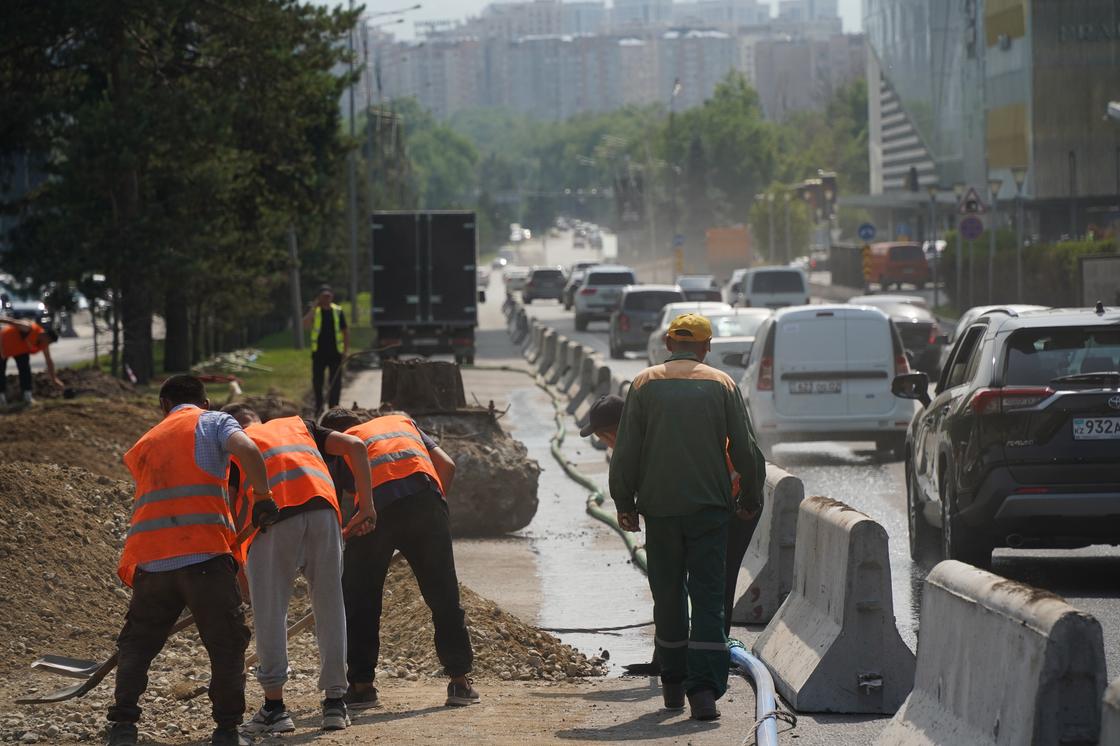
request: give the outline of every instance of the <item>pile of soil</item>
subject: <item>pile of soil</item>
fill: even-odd
[[[19,461],[77,466],[96,474],[121,479],[131,478],[120,459],[140,436],[161,419],[161,412],[153,400],[132,399],[119,401],[84,399],[69,401],[46,402],[0,417],[0,463]]]
[[[253,408],[263,422],[267,422],[273,419],[294,416],[303,416],[304,412],[299,404],[283,397],[279,391],[271,390],[266,396],[238,396],[234,401],[247,405]]]
[[[33,375],[33,396],[37,399],[58,399],[85,396],[93,396],[105,399],[120,400],[136,396],[135,387],[130,383],[95,369],[81,369],[63,368],[56,372],[66,388],[58,389],[51,383],[45,372],[39,372]],[[21,397],[17,375],[8,375],[5,382],[8,402],[17,402]]]
[[[9,702],[23,693],[49,691],[74,682],[29,670],[29,662],[46,652],[100,661],[113,651],[131,593],[118,582],[115,572],[132,496],[132,484],[77,467],[21,461],[0,464],[0,561],[5,569],[0,575],[0,702]],[[603,674],[605,666],[599,658],[590,659],[461,586],[461,596],[476,655],[475,675],[481,679],[563,680]],[[189,629],[172,639],[152,665],[149,690],[143,701],[142,734],[168,743],[203,739],[212,727],[207,697],[199,695],[209,677],[209,663],[195,632]],[[434,650],[431,618],[407,563],[395,561],[385,587],[380,676],[408,679],[442,675]],[[100,739],[112,690],[112,676],[86,697],[57,705],[9,706],[0,713],[0,741],[55,743]],[[313,695],[319,667],[314,638],[309,630],[290,641],[292,677],[289,687],[293,697]],[[306,585],[298,584],[289,619],[290,623],[308,610]],[[259,696],[256,683],[249,681],[251,706]]]

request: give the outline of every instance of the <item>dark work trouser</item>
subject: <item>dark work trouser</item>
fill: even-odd
[[[108,719],[113,722],[137,722],[142,714],[137,702],[147,687],[149,666],[166,642],[170,631],[185,607],[191,612],[211,661],[211,679],[209,687],[213,718],[219,727],[231,727],[241,724],[245,708],[245,654],[250,638],[237,581],[237,564],[230,555],[225,555],[173,571],[149,573],[136,570],[133,593],[123,630],[118,639],[119,660],[113,706],[108,710]]]
[[[473,662],[473,652],[460,600],[446,503],[434,490],[425,490],[397,501],[379,511],[376,529],[367,535],[347,540],[344,552],[343,588],[346,610],[347,640],[347,678],[352,684],[373,682],[379,654],[379,637],[385,580],[394,551],[399,550],[411,567],[425,601],[432,613],[436,653],[446,674],[453,677],[470,673]]]
[[[22,354],[14,357],[15,362],[18,374],[19,384],[21,392],[28,392],[32,391],[33,383],[29,354]],[[4,393],[6,386],[7,364],[7,358],[0,357],[0,393]]]
[[[732,623],[732,611],[737,580],[744,556],[759,522],[761,510],[755,517],[749,520],[740,519],[736,514],[732,514],[728,525],[727,550],[725,568],[724,623],[725,634],[729,635]]]
[[[648,578],[654,602],[655,644],[663,682],[683,682],[687,693],[710,688],[718,698],[726,692],[729,667],[729,656],[724,628],[725,563],[730,512],[722,509],[706,509],[690,515],[667,517],[645,517]],[[689,599],[692,606],[690,620]]]
[[[323,412],[323,396],[324,376],[329,386],[327,407],[337,407],[340,400],[342,378],[340,368],[342,356],[336,352],[325,352],[320,350],[312,354],[312,381],[315,401],[316,413]]]

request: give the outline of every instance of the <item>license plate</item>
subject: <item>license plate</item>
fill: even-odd
[[[1077,440],[1095,440],[1120,439],[1120,417],[1100,417],[1096,418],[1073,418],[1073,437]]]
[[[412,341],[414,345],[419,346],[433,346],[439,344],[439,340],[435,338],[414,338]]]
[[[789,384],[791,394],[837,394],[841,393],[841,382],[837,381],[794,381]]]

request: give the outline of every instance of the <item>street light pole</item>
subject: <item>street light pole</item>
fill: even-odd
[[[939,281],[940,256],[937,249],[936,208],[936,197],[938,190],[937,185],[929,185],[927,189],[929,196],[929,224],[927,233],[933,254],[933,304],[934,310],[940,306]]]
[[[958,311],[963,311],[965,307],[961,304],[961,300],[964,296],[962,271],[963,265],[962,259],[963,247],[963,241],[959,225],[956,234],[955,268],[956,280],[954,304],[958,307]],[[960,203],[966,188],[964,182],[958,182],[954,184],[953,189],[959,211]],[[971,298],[969,295],[968,300],[971,305]]]
[[[1016,302],[1023,303],[1023,284],[1022,265],[1023,243],[1023,190],[1028,170],[1026,166],[1012,167],[1012,173],[1016,187],[1016,293]]]
[[[996,227],[998,215],[998,195],[1003,182],[1001,178],[989,178],[989,189],[991,197],[991,218],[989,228],[989,243],[987,289],[987,302],[990,304],[994,302],[994,261],[996,250]]]
[[[772,262],[775,256],[774,224],[773,215],[774,193],[770,192],[766,196],[768,219],[768,231],[769,257]]]
[[[787,190],[784,194],[785,212],[785,253],[787,264],[792,260],[791,223],[791,211],[792,195]]]

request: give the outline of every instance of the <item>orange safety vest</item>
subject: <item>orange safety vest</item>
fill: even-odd
[[[252,425],[244,431],[260,450],[266,465],[269,487],[279,509],[299,506],[317,497],[325,498],[335,511],[341,524],[341,512],[329,468],[302,418],[291,416]],[[248,486],[244,471],[238,462],[242,482],[232,506],[235,524],[240,530],[251,524],[251,500],[247,497]],[[255,530],[242,545],[246,551],[256,534]]]
[[[7,358],[13,358],[21,355],[38,353],[47,347],[49,342],[45,336],[45,330],[39,324],[32,322],[30,331],[24,332],[18,327],[5,323],[0,324],[0,357]]]
[[[443,487],[417,426],[409,417],[397,415],[384,415],[351,428],[345,432],[362,440],[367,448],[372,481],[375,488],[387,482],[402,479],[417,473],[423,473],[432,478],[442,494]]]
[[[192,554],[238,554],[234,545],[236,537],[226,497],[226,476],[214,477],[195,464],[195,429],[204,411],[196,407],[188,407],[172,413],[142,436],[124,456],[124,462],[130,471],[137,486],[132,508],[131,523],[119,563],[118,574],[126,585],[131,586],[137,565]]]

